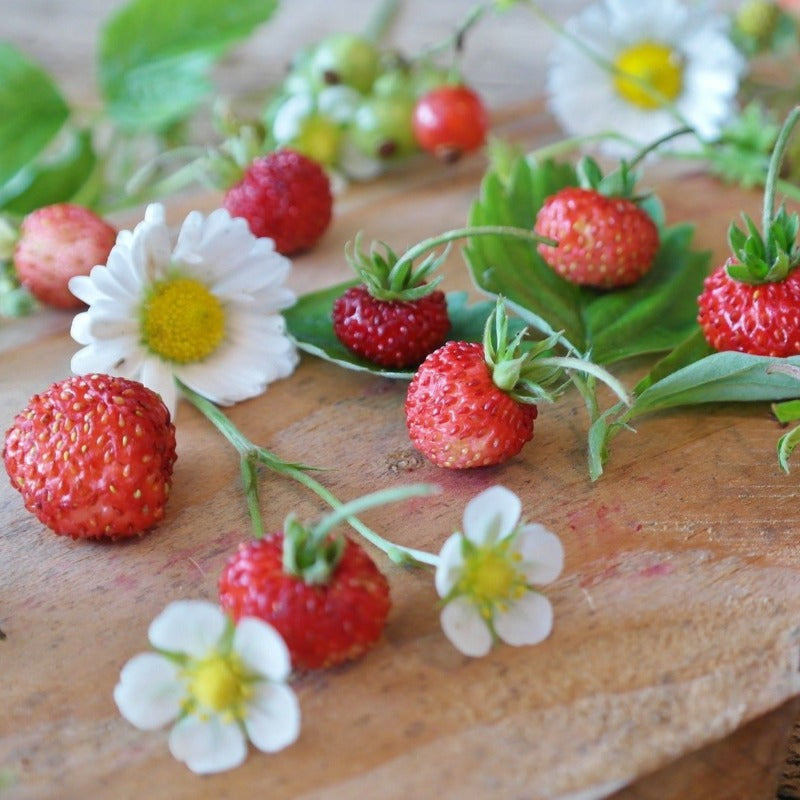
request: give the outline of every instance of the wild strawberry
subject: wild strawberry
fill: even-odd
[[[329,179],[320,165],[303,155],[290,149],[282,149],[253,160],[240,180],[228,189],[224,198],[224,205],[231,215],[245,218],[254,236],[273,238],[277,251],[285,255],[292,255],[311,249],[326,231],[332,219],[333,201]]]
[[[348,259],[363,283],[347,290],[333,303],[332,314],[333,330],[338,339],[355,354],[373,363],[390,368],[404,368],[418,365],[424,357],[445,342],[450,326],[445,293],[435,288],[442,278],[426,282],[429,275],[441,263],[441,258],[430,255],[413,271],[411,258],[399,257],[386,245],[384,256],[377,252],[374,245],[369,254],[362,252],[357,237],[353,254],[348,251]]]
[[[728,231],[728,241],[733,255],[706,278],[703,290],[698,300],[698,321],[706,341],[717,351],[730,350],[765,356],[786,357],[800,355],[800,248],[797,243],[800,219],[796,213],[790,215],[783,206],[774,213],[774,197],[778,173],[790,132],[800,115],[800,109],[795,109],[782,128],[770,161],[764,196],[762,234],[748,215],[742,214],[747,231],[732,223]]]
[[[546,263],[564,278],[572,283],[604,289],[611,289],[631,285],[644,276],[652,267],[660,244],[658,228],[652,219],[631,197],[633,181],[624,163],[619,172],[603,179],[595,162],[587,158],[582,161],[580,168],[582,186],[566,187],[547,198],[538,212],[534,228],[537,234],[557,241],[559,245],[538,244],[537,250]]]
[[[464,85],[441,85],[427,92],[418,99],[413,110],[412,123],[415,136],[420,148],[447,162],[454,162],[464,154],[477,149],[484,144],[489,126],[488,115],[482,100],[475,91]]]
[[[124,538],[139,534],[156,525],[163,517],[176,455],[175,431],[168,410],[158,395],[138,382],[119,377],[93,374],[61,380],[31,399],[6,432],[3,459],[12,484],[22,495],[26,508],[56,533],[74,538]]]
[[[254,616],[265,620],[278,630],[288,646],[294,668],[300,670],[327,668],[361,656],[381,637],[390,608],[389,586],[385,577],[362,547],[347,537],[334,538],[324,534],[319,536],[290,517],[283,531],[241,545],[223,569],[218,583],[220,603],[236,621],[243,616]]]
[[[82,206],[66,203],[60,203],[42,207],[28,214],[23,220],[13,254],[14,267],[19,281],[37,299],[44,304],[63,309],[79,308],[84,304],[69,291],[67,284],[71,276],[88,274],[93,266],[106,263],[109,253],[116,241],[117,230],[92,211]]]
[[[545,387],[558,377],[555,359],[542,357],[542,353],[552,345],[552,340],[543,341],[521,354],[519,346],[525,330],[509,342],[507,320],[500,302],[497,310],[488,320],[483,343],[451,341],[429,355],[417,370],[409,386],[405,404],[407,427],[412,443],[435,464],[442,467],[459,469],[499,464],[516,455],[533,436],[537,411],[536,401],[551,399]]]

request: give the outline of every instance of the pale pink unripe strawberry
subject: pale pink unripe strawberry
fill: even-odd
[[[41,303],[57,308],[68,309],[80,308],[83,304],[68,289],[68,280],[75,275],[87,275],[93,266],[105,264],[116,239],[117,230],[94,212],[82,206],[68,203],[58,203],[39,208],[26,216],[20,228],[20,235],[14,249],[13,262],[20,283]]]

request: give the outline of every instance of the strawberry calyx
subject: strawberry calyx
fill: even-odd
[[[285,572],[302,579],[305,584],[316,585],[327,583],[338,565],[344,552],[345,541],[342,536],[324,536],[320,538],[313,529],[301,524],[294,514],[290,514],[284,524],[283,555],[283,567]]]
[[[734,257],[725,267],[729,277],[740,282],[754,285],[782,281],[800,262],[800,248],[796,242],[800,225],[800,219],[797,213],[789,213],[783,204],[775,212],[775,197],[781,164],[791,133],[800,116],[800,106],[796,106],[788,115],[782,127],[772,153],[765,185],[762,218],[762,228],[760,232],[749,215],[742,214],[746,231],[733,222],[728,231],[728,244]]]
[[[367,509],[414,497],[427,496],[438,492],[438,487],[430,484],[411,484],[404,486],[373,492],[341,505],[313,526],[303,525],[293,513],[288,516],[284,525],[283,556],[283,567],[285,572],[301,579],[307,584],[318,585],[329,582],[344,554],[345,538],[332,532],[338,524]],[[413,557],[418,552],[395,545],[376,535],[377,539],[369,539],[392,557],[393,551],[406,551],[406,557]]]
[[[537,342],[526,341],[527,347],[523,351],[522,344],[528,333],[528,328],[521,329],[513,338],[509,338],[508,319],[503,301],[498,298],[496,306],[487,320],[483,337],[484,357],[495,385],[519,402],[533,404],[541,401],[552,402],[558,392],[550,391],[549,387],[557,383],[563,371],[557,366],[542,360],[544,354],[551,353],[561,334],[554,334]]]
[[[449,253],[449,243],[456,240],[479,236],[505,236],[557,247],[557,241],[541,236],[526,228],[497,225],[485,225],[454,229],[421,241],[411,247],[400,256],[384,242],[373,242],[368,252],[361,247],[362,233],[358,232],[353,243],[348,243],[345,249],[346,258],[373,297],[382,301],[412,301],[432,293],[441,281],[443,276],[431,277],[432,273],[445,261]],[[414,261],[422,258],[415,268]],[[445,249],[437,251],[443,244]]]
[[[571,382],[577,382],[574,373],[578,372],[600,380],[608,386],[624,404],[629,405],[630,400],[624,386],[603,367],[577,355],[554,355],[553,350],[556,345],[564,342],[562,335],[557,332],[539,341],[527,340],[528,328],[524,328],[513,337],[509,339],[509,326],[503,298],[498,296],[495,308],[487,319],[483,338],[484,358],[496,386],[520,403],[554,402],[557,397],[564,392]]]

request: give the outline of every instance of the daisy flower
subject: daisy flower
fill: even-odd
[[[555,581],[563,567],[564,553],[561,541],[555,534],[538,524],[519,524],[522,504],[514,492],[496,485],[479,494],[468,503],[463,514],[463,533],[457,531],[447,539],[440,552],[435,575],[435,588],[445,603],[440,617],[443,631],[454,646],[466,655],[478,657],[487,654],[496,638],[515,646],[536,644],[544,640],[552,630],[553,616],[550,601],[534,587]]]
[[[560,124],[570,135],[589,136],[611,130],[631,141],[607,139],[601,147],[609,154],[623,157],[684,125],[690,125],[701,139],[714,140],[736,112],[736,93],[747,62],[727,36],[729,17],[709,13],[703,4],[690,9],[676,0],[606,0],[588,7],[568,21],[552,53],[547,81],[550,108]]]
[[[212,402],[226,406],[262,393],[270,382],[291,375],[298,361],[297,351],[286,333],[284,320],[279,312],[295,303],[295,294],[283,284],[292,268],[289,260],[275,251],[272,239],[253,237],[244,219],[233,218],[222,208],[206,216],[195,210],[186,217],[173,244],[162,204],[151,204],[133,231],[121,231],[105,265],[96,265],[88,276],[73,277],[68,284],[71,291],[89,307],[75,316],[70,335],[84,347],[73,356],[70,367],[77,375],[92,372],[115,374],[137,380],[159,393],[174,416],[177,399],[177,379]]]
[[[235,626],[219,607],[209,602],[197,600],[172,602],[151,624],[147,636],[155,651],[138,654],[124,665],[113,695],[122,717],[141,730],[155,730],[174,721],[169,737],[169,748],[173,756],[198,774],[216,773],[236,767],[245,760],[248,739],[263,752],[276,752],[293,743],[300,733],[300,712],[295,693],[285,684],[290,672],[290,657],[284,641],[272,627],[260,619],[244,617]]]

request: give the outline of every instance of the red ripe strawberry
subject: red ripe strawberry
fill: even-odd
[[[475,91],[464,85],[442,85],[429,91],[417,100],[412,117],[413,132],[420,148],[447,162],[454,162],[464,154],[475,150],[484,144],[489,126],[488,114],[481,99]]]
[[[79,308],[84,304],[68,290],[68,281],[72,276],[88,274],[94,265],[105,264],[116,239],[117,230],[92,211],[82,206],[66,203],[61,203],[42,207],[28,214],[23,221],[13,255],[14,267],[19,281],[39,302],[62,309]]]
[[[586,158],[579,167],[582,185],[565,187],[547,198],[537,213],[534,231],[541,236],[556,240],[559,245],[539,244],[537,250],[546,263],[565,279],[575,284],[607,289],[628,286],[638,281],[652,268],[660,243],[658,228],[651,217],[631,198],[633,180],[624,163],[618,172],[603,179],[595,162]]]
[[[295,151],[283,149],[253,160],[239,181],[227,190],[223,204],[232,216],[245,218],[254,236],[273,238],[277,251],[288,256],[311,249],[326,231],[332,219],[333,200],[329,180],[325,172],[318,163]]]
[[[708,343],[717,351],[736,351],[758,355],[778,357],[797,356],[800,352],[800,270],[794,268],[783,280],[752,284],[731,277],[729,270],[740,263],[731,257],[726,263],[717,267],[705,281],[703,291],[698,300],[698,321]]]
[[[538,399],[552,399],[544,388],[558,377],[558,371],[553,365],[556,360],[541,356],[552,344],[552,338],[541,342],[522,353],[519,346],[526,331],[522,331],[512,340],[508,341],[508,326],[502,304],[498,302],[497,309],[487,322],[483,344],[452,340],[428,356],[418,369],[409,386],[405,404],[407,427],[412,443],[435,464],[442,467],[459,469],[500,464],[518,453],[533,436]]]
[[[389,588],[386,579],[363,548],[348,538],[328,539],[321,543],[320,556],[307,559],[296,555],[297,547],[291,527],[298,524],[289,520],[287,530],[241,545],[225,566],[219,580],[220,604],[237,620],[243,616],[259,617],[274,626],[284,638],[290,652],[293,666],[299,670],[326,668],[361,656],[381,637],[390,608]],[[296,553],[287,559],[286,546]],[[309,561],[302,567],[296,562]],[[287,570],[287,561],[293,565]]]
[[[390,248],[384,245],[385,253],[381,254],[373,247],[369,254],[362,251],[357,236],[353,253],[348,251],[348,259],[363,283],[347,290],[333,303],[332,320],[334,333],[345,346],[357,355],[379,366],[399,369],[416,366],[431,352],[443,344],[450,329],[450,323],[445,293],[435,288],[442,278],[427,282],[429,275],[441,262],[442,258],[430,254],[416,270],[412,269],[412,259],[405,256],[399,258]]]
[[[126,538],[146,531],[162,519],[171,484],[172,469],[176,458],[175,430],[167,408],[157,394],[134,380],[94,374],[68,378],[35,395],[6,432],[3,459],[12,484],[22,495],[26,508],[56,533],[77,538]]]
[[[742,214],[746,230],[742,230],[733,222],[728,229],[728,241],[732,256],[706,279],[703,291],[698,299],[698,322],[708,343],[718,351],[732,350],[758,355],[784,357],[800,355],[800,248],[797,242],[800,220],[796,213],[788,214],[784,206],[774,213],[774,198],[780,166],[792,129],[800,117],[800,109],[794,109],[787,118],[776,143],[771,159],[765,186],[761,233],[748,215]]]

